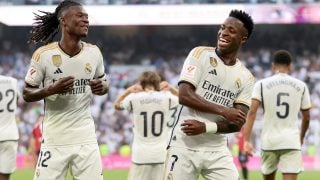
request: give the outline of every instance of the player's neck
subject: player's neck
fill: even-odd
[[[63,35],[59,43],[60,48],[67,54],[72,57],[72,56],[77,55],[82,49],[82,45],[83,47],[81,40],[78,38],[70,38],[70,36],[67,36]]]
[[[149,87],[145,87],[144,89],[146,92],[150,92],[155,91],[154,87],[148,86]]]
[[[289,69],[287,68],[282,67],[278,67],[274,69],[275,74],[289,74]]]
[[[223,61],[225,65],[232,66],[235,64],[236,64],[236,58],[237,52],[231,53],[225,53],[216,48],[216,53],[221,60]]]

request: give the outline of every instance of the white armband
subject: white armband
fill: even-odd
[[[217,124],[214,122],[207,122],[205,123],[206,129],[206,133],[216,133],[217,131]]]

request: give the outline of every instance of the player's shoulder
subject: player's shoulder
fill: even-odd
[[[40,47],[36,49],[34,53],[33,54],[32,59],[38,62],[40,60],[41,56],[42,56],[49,51],[56,49],[59,47],[58,42],[54,42],[50,43],[46,45]]]
[[[0,75],[0,80],[1,80],[9,82],[17,82],[18,80],[16,78],[9,76]]]
[[[98,51],[100,51],[100,48],[96,45],[83,41],[82,40],[83,47],[89,49],[90,49],[93,50],[91,49]]]
[[[9,87],[13,87],[17,86],[18,82],[18,81],[17,79],[13,77],[0,75],[0,85],[3,86]]]
[[[244,77],[248,78],[248,80],[253,81],[255,81],[255,78],[251,71],[244,65],[246,64],[243,64],[238,58],[237,61],[239,64],[240,69],[238,70],[240,70],[239,73],[242,73]]]
[[[210,53],[210,54],[214,52],[215,52],[215,47],[205,46],[198,46],[194,48],[193,48],[190,53],[192,57],[196,59],[200,59],[203,55],[206,55]]]

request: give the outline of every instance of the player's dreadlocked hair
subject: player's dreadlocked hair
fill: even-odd
[[[241,10],[232,10],[229,15],[229,17],[233,17],[241,21],[244,25],[244,26],[247,30],[248,34],[248,39],[252,33],[254,27],[254,23],[253,22],[252,17],[245,12]]]
[[[159,91],[160,89],[160,85],[161,79],[159,75],[158,74],[158,73],[151,71],[146,71],[142,73],[139,78],[140,84],[144,90],[146,86],[152,86],[156,89],[155,90]]]
[[[66,9],[72,6],[81,6],[81,4],[77,2],[70,0],[65,0],[60,3],[55,10],[55,12],[51,13],[52,12],[38,11],[44,14],[42,15],[41,15],[34,13],[35,15],[35,22],[33,27],[31,31],[31,37],[29,42],[34,43],[32,44],[42,43],[47,44],[53,41],[54,36],[59,32],[59,19],[61,15],[62,12]]]
[[[292,57],[290,53],[291,52],[289,52],[285,50],[279,50],[275,52],[273,56],[273,62],[276,64],[286,65],[290,65],[292,61]]]

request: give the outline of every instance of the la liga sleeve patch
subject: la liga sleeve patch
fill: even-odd
[[[197,67],[193,65],[187,65],[183,70],[182,74],[185,76],[192,77],[192,79],[195,75],[195,74]]]

